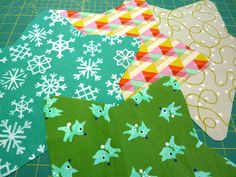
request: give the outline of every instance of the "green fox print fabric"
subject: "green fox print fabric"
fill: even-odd
[[[71,24],[52,10],[40,13],[32,22],[18,41],[14,45],[4,48],[0,52],[0,143],[0,176],[6,176],[37,156],[47,150],[43,110],[48,118],[54,118],[63,114],[63,110],[58,109],[54,106],[55,100],[48,100],[50,96],[61,95],[83,99],[97,101],[110,104],[115,103],[119,103],[123,101],[118,84],[119,79],[133,60],[138,49],[138,46],[132,46],[133,37],[117,37],[117,41],[109,42],[106,36],[100,35],[91,36],[82,34]],[[43,106],[44,99],[48,99],[47,105]],[[74,136],[70,136],[65,140],[71,141]]]
[[[201,142],[198,138],[197,133],[193,126],[187,107],[185,100],[181,91],[177,86],[171,87],[165,85],[176,82],[171,78],[164,77],[158,82],[143,90],[135,95],[130,99],[118,105],[112,104],[104,104],[96,102],[63,97],[50,97],[47,102],[55,101],[54,108],[62,111],[59,115],[46,120],[46,130],[49,153],[52,165],[52,173],[53,177],[59,176],[64,177],[89,177],[93,176],[100,177],[115,177],[119,176],[126,177],[212,177],[235,177],[236,171],[236,165],[232,162],[224,158]]]

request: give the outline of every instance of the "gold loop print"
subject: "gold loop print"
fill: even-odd
[[[170,37],[180,40],[194,49],[202,53],[208,57],[210,62],[209,67],[205,70],[184,80],[177,79],[179,80],[184,95],[187,101],[188,107],[192,118],[209,136],[215,140],[222,140],[226,137],[231,115],[231,112],[236,85],[236,39],[227,32],[225,25],[214,3],[207,0],[173,10],[168,10],[157,7],[152,7],[152,10],[155,15],[156,20],[159,25],[160,31],[166,34]]]

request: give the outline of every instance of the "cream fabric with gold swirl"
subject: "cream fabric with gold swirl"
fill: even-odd
[[[152,6],[152,9],[156,17],[156,20],[162,33],[166,34],[170,37],[180,40],[194,49],[206,55],[210,60],[210,64],[207,69],[189,78],[181,83],[183,94],[185,95],[189,110],[194,121],[211,137],[215,140],[222,140],[226,137],[231,114],[232,105],[236,86],[236,39],[227,32],[224,22],[214,3],[207,1],[201,1],[172,11]]]

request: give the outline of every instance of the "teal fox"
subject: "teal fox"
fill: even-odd
[[[57,130],[62,131],[66,132],[65,133],[63,140],[65,142],[67,142],[69,139],[69,142],[72,142],[74,135],[79,135],[77,136],[86,135],[88,134],[84,132],[84,126],[86,122],[87,121],[85,121],[81,123],[76,120],[74,124],[72,126],[72,130],[70,129],[71,125],[71,124],[69,121],[66,126],[62,127],[58,127]]]
[[[46,119],[51,118],[58,117],[56,116],[61,116],[61,114],[63,111],[55,107],[52,107],[52,106],[57,100],[57,98],[51,98],[53,99],[47,98],[46,101],[46,103],[43,109],[45,114]]]
[[[143,171],[141,168],[138,173],[134,167],[132,167],[132,171],[130,177],[156,177],[158,176],[153,176],[149,175],[150,171],[151,173],[152,167],[149,167]]]
[[[61,175],[63,177],[72,177],[73,174],[78,172],[78,170],[74,169],[70,164],[71,160],[69,159],[68,161],[63,164],[60,168],[53,164],[52,167],[52,177],[59,177]]]
[[[160,108],[161,112],[159,116],[164,118],[165,119],[169,122],[170,121],[170,117],[174,118],[176,116],[182,116],[182,113],[178,113],[177,110],[178,110],[182,107],[180,106],[176,106],[175,108],[175,102],[172,102],[168,107]]]
[[[118,152],[120,152],[122,151],[118,148],[112,148],[111,145],[111,138],[108,138],[105,145],[101,145],[101,149],[96,152],[96,154],[91,158],[95,159],[94,165],[96,165],[100,163],[106,162],[108,166],[109,164],[110,166],[110,158],[115,157],[119,157]]]
[[[177,82],[173,76],[171,76],[169,80],[170,81],[168,81],[162,85],[166,87],[171,86],[173,90],[174,91],[182,89],[181,88],[180,84]]]
[[[190,133],[190,135],[196,138],[197,140],[197,144],[195,146],[196,148],[200,148],[200,146],[204,143],[201,141],[200,140],[198,137],[196,130],[193,128],[193,129]]]
[[[147,93],[147,92],[149,88],[146,88],[141,91],[137,93],[133,96],[131,98],[135,101],[136,105],[139,105],[143,100],[149,102],[153,99],[153,97]]]
[[[110,120],[109,113],[109,109],[114,106],[116,105],[112,104],[105,104],[104,108],[102,108],[102,107],[98,105],[92,104],[93,105],[89,108],[92,110],[93,116],[94,114],[96,121],[99,117],[103,116],[105,120],[109,122]]]
[[[143,121],[141,124],[142,125],[134,124],[136,125],[132,125],[128,123],[125,125],[130,128],[130,130],[124,131],[123,134],[130,134],[130,137],[128,139],[130,142],[133,138],[134,139],[138,137],[142,137],[146,139],[149,137],[147,135],[150,130],[144,123]]]
[[[179,154],[183,155],[184,153],[185,147],[183,146],[176,145],[174,141],[174,136],[171,136],[170,141],[171,142],[164,144],[166,145],[159,154],[162,158],[162,161],[165,161],[170,159],[174,159],[175,163],[177,161],[176,156]]]
[[[209,172],[199,171],[196,169],[194,169],[194,173],[195,177],[211,177],[211,173]]]

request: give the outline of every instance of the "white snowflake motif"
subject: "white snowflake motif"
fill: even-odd
[[[0,63],[4,63],[8,61],[6,57],[5,57],[1,59],[0,58]],[[2,49],[0,49],[0,55],[2,53]]]
[[[137,45],[139,48],[141,45],[141,39],[138,37],[134,37],[133,40],[134,41],[130,44],[135,47]]]
[[[78,63],[79,61],[79,66],[77,67],[78,73],[79,74],[73,74],[74,78],[75,79],[79,80],[81,77],[82,76],[86,78],[86,79],[90,79],[88,78],[93,77],[95,81],[97,81],[101,80],[101,76],[98,75],[98,71],[102,70],[101,69],[98,65],[103,63],[103,59],[97,58],[97,60],[96,61],[92,61],[89,57],[89,59],[88,61],[84,60],[84,58],[83,57],[79,57],[77,60]]]
[[[0,98],[3,98],[5,94],[4,92],[0,91]]]
[[[28,156],[28,160],[34,160],[36,158],[35,154],[32,154],[29,158]]]
[[[16,48],[12,47],[9,49],[10,53],[11,58],[12,56],[12,61],[15,62],[17,62],[19,58],[19,60],[22,60],[26,58],[26,57],[30,57],[32,56],[31,49],[27,46],[30,44],[26,43],[22,46],[23,45],[17,45],[17,47]]]
[[[112,95],[111,96],[115,95],[115,99],[120,100],[123,98],[122,95],[120,87],[118,83],[119,83],[120,79],[122,76],[122,75],[121,73],[119,79],[117,75],[118,74],[112,74],[111,79],[110,81],[109,79],[106,83],[106,87],[111,89],[106,90],[108,91],[108,95]]]
[[[45,151],[45,145],[39,145],[38,149],[36,150],[39,152],[44,153]]]
[[[50,61],[51,63],[52,58],[49,58],[44,55],[39,56],[35,55],[33,59],[29,61],[28,60],[28,65],[27,70],[31,71],[33,75],[39,73],[44,74],[47,69],[51,68]]]
[[[60,34],[58,36],[58,40],[54,42],[51,39],[47,41],[48,44],[52,44],[52,48],[50,50],[48,49],[47,48],[46,53],[51,54],[52,51],[56,51],[58,53],[57,56],[59,59],[63,57],[63,56],[62,52],[66,50],[69,50],[70,53],[74,52],[74,47],[69,48],[71,47],[69,47],[70,42],[75,42],[75,39],[74,38],[70,38],[69,41],[63,40],[64,35]]]
[[[1,59],[0,58],[0,63],[6,63],[8,61],[6,57],[5,57]]]
[[[50,13],[51,11],[51,15],[49,16],[45,16],[44,19],[45,21],[49,19],[52,21],[49,25],[51,27],[55,25],[55,23],[60,23],[62,25],[66,25],[67,23],[64,17],[63,17],[59,14],[57,13],[53,10],[49,10]]]
[[[117,66],[123,66],[126,70],[128,67],[132,62],[135,56],[134,53],[134,51],[130,51],[126,49],[122,50],[117,50],[116,52],[116,56],[113,58],[116,62]]]
[[[2,120],[0,124],[1,129],[0,136],[0,147],[5,148],[6,148],[6,152],[8,152],[11,150],[16,149],[16,155],[23,154],[26,148],[21,145],[23,139],[26,139],[26,135],[24,135],[25,131],[25,129],[30,129],[31,127],[31,122],[27,121],[26,120],[23,126],[18,125],[18,122],[15,122],[14,125],[8,125],[8,120]]]
[[[85,87],[84,83],[80,83],[79,85],[79,89],[76,89],[75,94],[78,96],[75,98],[83,99],[87,99],[85,100],[91,101],[91,100],[95,101],[97,97],[98,92],[99,94],[99,89],[97,88],[92,89],[92,87],[90,85],[86,86]]]
[[[24,69],[20,68],[14,68],[10,70],[3,74],[2,78],[0,79],[0,83],[5,90],[15,90],[22,86],[24,84],[27,77],[27,73],[26,75]]]
[[[11,168],[10,165],[12,164],[7,161],[6,161],[4,164],[2,159],[0,159],[0,160],[0,175],[1,177],[5,177],[9,175],[13,172],[17,170],[18,168],[16,165]]]
[[[47,78],[47,76],[42,76],[41,79],[43,82],[41,83],[37,82],[35,86],[36,89],[39,88],[42,90],[36,92],[36,96],[37,96],[41,97],[43,93],[44,94],[46,95],[45,98],[47,98],[51,95],[55,95],[58,96],[60,95],[59,90],[60,90],[64,91],[67,87],[66,84],[62,84],[64,81],[64,77],[60,76],[58,80],[57,78],[57,74],[53,73],[54,74],[50,74],[50,78]]]
[[[14,110],[10,110],[10,115],[14,116],[14,115],[17,111],[19,114],[18,116],[21,120],[24,116],[24,114],[22,113],[26,112],[30,113],[33,112],[33,108],[32,108],[28,106],[34,102],[35,101],[31,98],[27,101],[25,100],[26,96],[22,95],[20,98],[19,102],[16,102],[16,100],[12,101],[11,104],[11,105],[16,107],[15,108]]]
[[[122,43],[123,42],[122,38],[123,40],[124,36],[115,36],[105,35],[101,35],[104,36],[102,39],[103,42],[105,42],[109,41],[109,44],[112,46],[113,45]]]
[[[3,98],[5,94],[5,92],[0,91],[0,98]]]
[[[41,28],[40,30],[40,26],[38,24],[34,24],[33,27],[34,28],[31,32],[30,30],[28,35],[22,35],[21,39],[25,41],[25,40],[29,40],[29,42],[33,42],[37,43],[34,45],[37,47],[39,47],[44,44],[41,42],[46,39],[47,35],[49,34],[51,35],[53,31],[50,29],[46,31],[45,28]]]
[[[83,44],[83,47],[87,49],[86,50],[82,52],[85,54],[91,53],[90,54],[90,56],[94,57],[96,53],[97,51],[97,53],[101,53],[102,51],[102,50],[98,48],[102,45],[100,43],[94,44],[94,41],[90,41],[89,44]]]
[[[70,31],[74,37],[84,37],[87,35],[81,32],[81,31],[74,27],[71,27]]]

